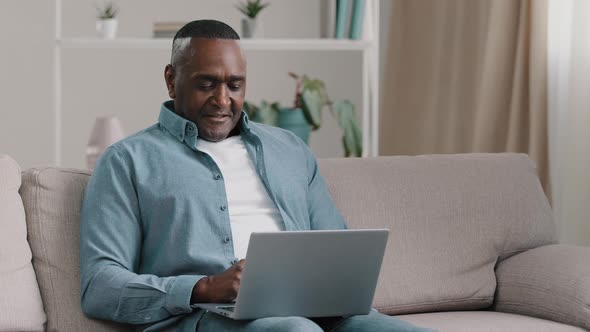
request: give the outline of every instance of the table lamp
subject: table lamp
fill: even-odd
[[[112,144],[120,140],[125,137],[123,127],[119,119],[114,116],[103,116],[96,119],[89,139],[86,151],[86,161],[88,169],[92,170],[103,152]]]

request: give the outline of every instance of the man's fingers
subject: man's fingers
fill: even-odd
[[[245,266],[245,260],[243,259],[238,262],[238,263],[235,264],[230,268],[236,271],[240,271],[240,272],[244,270]]]

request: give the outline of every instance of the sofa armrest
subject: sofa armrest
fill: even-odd
[[[542,318],[590,329],[590,247],[586,247],[559,245],[549,245],[529,250],[509,258],[499,263],[496,269],[497,287],[494,303],[494,310]]]

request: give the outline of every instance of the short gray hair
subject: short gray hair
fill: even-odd
[[[185,53],[190,46],[191,41],[191,37],[183,37],[185,38],[180,38],[174,39],[172,46],[172,48],[170,64],[175,65],[185,56]],[[193,55],[192,53],[191,56]]]
[[[214,20],[196,20],[186,24],[178,30],[174,37],[172,48],[171,62],[172,66],[181,61],[182,57],[187,56],[186,51],[190,44],[191,38],[222,39],[239,40],[240,38],[236,31],[228,25],[222,22]],[[190,57],[194,56],[194,52],[187,55]]]

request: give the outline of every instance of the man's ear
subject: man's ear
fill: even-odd
[[[172,100],[176,98],[175,87],[175,68],[170,64],[168,64],[165,68],[165,70],[164,75],[166,84],[168,91],[169,96]]]

